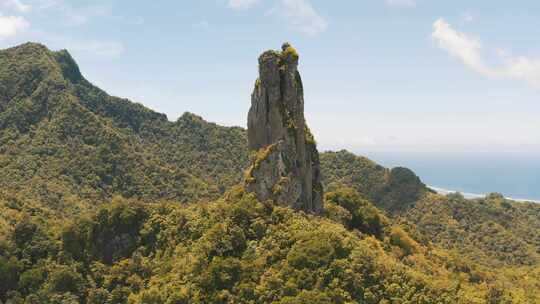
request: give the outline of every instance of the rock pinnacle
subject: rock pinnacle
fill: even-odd
[[[247,190],[256,194],[257,198],[262,201],[270,199],[278,203],[311,213],[319,214],[323,212],[323,191],[320,173],[319,157],[315,141],[306,123],[304,115],[304,102],[302,81],[298,69],[299,56],[296,50],[288,43],[284,43],[281,52],[271,50],[263,53],[259,58],[259,77],[256,81],[255,86],[251,99],[251,106],[248,116],[248,134],[249,148],[254,154],[251,166],[246,173],[245,181]]]

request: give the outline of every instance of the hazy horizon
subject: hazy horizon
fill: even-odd
[[[367,157],[387,167],[404,166],[412,169],[427,185],[454,191],[482,195],[497,192],[514,199],[540,201],[540,175],[540,159],[537,155],[530,153],[491,153],[487,152],[481,153],[454,153],[406,152],[400,151],[396,152],[380,151],[354,150],[353,152]]]

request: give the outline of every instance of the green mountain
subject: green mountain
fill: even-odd
[[[31,202],[62,211],[76,206],[80,209],[109,199],[114,195],[145,200],[165,200],[188,201],[216,198],[231,186],[240,182],[248,162],[246,130],[239,128],[228,128],[209,123],[194,114],[186,113],[175,122],[168,121],[166,116],[152,111],[139,104],[123,99],[110,96],[84,79],[77,65],[67,51],[52,52],[42,45],[29,43],[0,52],[0,162],[6,173],[0,180],[0,186],[7,193],[18,193],[17,197],[0,196],[7,200]],[[361,189],[376,201],[385,201],[384,172],[381,168],[367,190]],[[355,172],[334,172],[333,168],[325,166],[328,172],[325,183],[332,183],[342,175],[354,175]],[[326,164],[335,160],[348,161],[351,155],[329,153]],[[375,194],[373,189],[380,186],[381,190]]]
[[[419,200],[403,217],[408,221],[415,224],[416,230],[432,242],[444,248],[456,250],[462,255],[478,263],[488,267],[504,267],[509,265],[524,266],[538,266],[540,262],[540,206],[535,203],[524,203],[508,201],[501,194],[490,194],[486,198],[470,200],[465,199],[460,195],[454,195],[443,197],[436,195],[428,195]]]
[[[241,181],[250,162],[245,128],[221,127],[188,112],[173,123],[165,116],[128,100],[110,96],[87,81],[67,51],[54,52],[39,44],[28,43],[17,47],[0,51],[0,178],[0,303],[416,303],[540,303],[540,296],[533,290],[540,290],[540,205],[512,202],[494,194],[484,199],[467,200],[458,195],[441,196],[429,190],[411,170],[404,168],[387,169],[367,159],[345,151],[320,153],[320,165],[326,196],[324,217],[294,211],[270,201],[261,202],[245,191]]]
[[[248,159],[241,147],[245,146],[244,131],[238,128],[225,128],[207,123],[194,115],[186,114],[174,123],[168,121],[165,115],[154,112],[138,104],[108,95],[85,80],[74,61],[66,51],[52,52],[42,45],[30,43],[0,52],[0,162],[4,173],[0,181],[0,198],[22,206],[43,207],[69,214],[109,199],[113,196],[135,197],[144,201],[165,200],[187,201],[215,198],[226,188],[239,181],[238,174],[231,178],[231,172],[241,171],[243,166],[242,159]]]
[[[344,150],[337,152],[328,152],[321,154],[321,166],[324,173],[324,179],[326,187],[330,189],[344,185],[353,188],[371,200],[380,208],[392,214],[401,212],[411,207],[413,203],[417,201],[426,194],[432,192],[423,184],[418,176],[409,169],[401,167],[390,169],[385,168],[364,157],[358,156]]]

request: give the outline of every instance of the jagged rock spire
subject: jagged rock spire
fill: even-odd
[[[288,43],[284,43],[281,52],[271,50],[263,53],[259,58],[259,77],[256,82],[252,97],[251,107],[248,116],[248,138],[250,150],[255,152],[253,162],[247,172],[245,181],[247,190],[256,194],[259,200],[265,200],[270,199],[282,204],[290,206],[296,209],[319,214],[323,212],[323,192],[320,173],[319,158],[314,139],[305,121],[304,114],[304,108],[303,87],[300,75],[297,69],[299,57],[295,49]]]

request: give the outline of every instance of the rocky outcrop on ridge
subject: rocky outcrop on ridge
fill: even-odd
[[[319,157],[314,138],[307,125],[304,116],[304,108],[303,87],[301,78],[297,68],[299,57],[295,49],[290,44],[284,43],[280,52],[270,50],[263,53],[259,58],[259,77],[256,81],[248,117],[248,136],[249,148],[253,153],[252,165],[247,171],[245,181],[247,190],[256,194],[257,198],[262,201],[269,199],[305,212],[320,214],[323,212],[323,190],[321,180]]]

